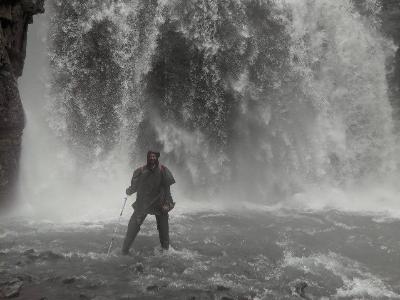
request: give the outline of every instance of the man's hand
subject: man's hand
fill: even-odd
[[[163,212],[166,213],[170,211],[174,208],[175,204],[173,201],[166,201],[162,206],[162,208],[161,206]]]
[[[126,194],[129,196],[133,194],[132,193],[130,188],[129,186],[126,190]]]

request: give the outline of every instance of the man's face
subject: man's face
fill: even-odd
[[[157,158],[155,154],[153,153],[152,152],[149,156],[149,161],[150,165],[154,166],[157,160]]]

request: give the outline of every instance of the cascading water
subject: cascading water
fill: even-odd
[[[392,263],[400,260],[398,187],[399,143],[394,124],[399,117],[392,109],[388,99],[387,68],[395,46],[380,33],[380,2],[376,0],[163,0],[136,1],[124,0],[47,0],[47,23],[43,22],[40,36],[48,34],[48,48],[30,31],[24,75],[20,84],[27,116],[27,127],[24,133],[21,162],[21,202],[32,210],[19,218],[7,216],[0,218],[0,294],[17,289],[22,298],[75,299],[195,299],[290,299],[299,297],[313,299],[400,299],[398,266]],[[152,217],[147,217],[133,246],[132,256],[120,257],[121,244],[131,208],[127,205],[120,224],[117,220],[133,168],[143,164],[147,148],[159,148],[162,160],[173,172],[178,182],[172,186],[172,194],[177,204],[169,218],[171,249],[167,252],[158,252],[158,233]],[[110,256],[106,255],[111,237],[115,237]],[[44,62],[49,52],[49,66]]]
[[[293,11],[292,54],[296,61],[295,66],[302,73],[304,89],[318,112],[316,127],[322,129],[318,137],[317,147],[323,151],[322,159],[316,166],[322,174],[329,173],[340,180],[353,181],[368,174],[387,173],[393,165],[393,154],[395,142],[390,103],[388,102],[385,65],[386,51],[390,51],[390,44],[381,37],[372,24],[355,14],[351,3],[333,3],[329,1],[313,1],[306,5],[293,2]]]
[[[396,171],[396,138],[393,133],[392,111],[387,94],[385,59],[392,54],[394,46],[381,36],[376,18],[380,2],[366,1],[362,3],[369,12],[367,18],[360,15],[351,1],[213,1],[209,0],[185,1],[90,1],[86,2],[57,0],[50,3],[51,22],[49,31],[51,80],[50,125],[67,146],[77,181],[78,190],[90,190],[92,196],[100,186],[111,186],[106,198],[126,186],[132,167],[142,163],[147,148],[159,148],[164,162],[174,169],[181,184],[179,189],[191,197],[195,194],[232,200],[265,203],[311,197],[310,191],[329,189],[348,191],[360,185],[380,184],[389,178],[393,178]],[[78,199],[85,203],[86,193]]]
[[[352,2],[312,1],[299,2],[293,1],[283,1],[283,7],[289,7],[291,11],[291,45],[292,65],[302,78],[302,90],[316,113],[313,126],[313,136],[310,144],[313,157],[306,155],[301,157],[308,157],[309,167],[312,171],[312,180],[308,182],[319,189],[324,185],[348,191],[370,190],[378,186],[386,183],[396,177],[397,167],[398,139],[394,133],[392,109],[388,97],[385,64],[387,57],[393,55],[395,46],[383,37],[379,31],[376,18],[379,13],[379,1],[364,1],[364,7],[369,13],[367,19],[356,12]],[[363,199],[357,205],[359,209],[376,209],[381,204],[368,208],[368,192],[362,195]],[[357,196],[353,195],[346,199],[348,203],[343,206],[351,207]],[[384,193],[374,198],[373,202],[379,198],[382,202],[388,195]],[[317,197],[326,198],[320,193]]]

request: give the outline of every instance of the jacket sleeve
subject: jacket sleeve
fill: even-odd
[[[170,190],[170,186],[167,186],[164,188],[165,192],[165,201],[170,202],[174,202],[172,198],[171,192]]]
[[[126,189],[126,193],[127,195],[131,195],[137,191],[138,183],[141,173],[141,169],[139,168],[134,171],[131,181],[131,185]]]
[[[172,194],[171,196],[170,186],[175,183],[175,180],[171,172],[167,167],[163,166],[163,176],[162,183],[164,187],[165,195],[165,200],[173,203]]]
[[[171,172],[167,167],[163,166],[163,172],[162,183],[164,187],[168,187],[175,183],[176,182]]]

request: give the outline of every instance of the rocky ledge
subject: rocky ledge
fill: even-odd
[[[24,113],[18,89],[17,78],[22,75],[26,51],[26,46],[28,25],[32,23],[33,19],[33,15],[44,12],[44,0],[1,0],[0,3],[0,204],[10,203],[13,196],[14,183],[18,173],[18,166],[21,143],[21,138],[24,125]]]

